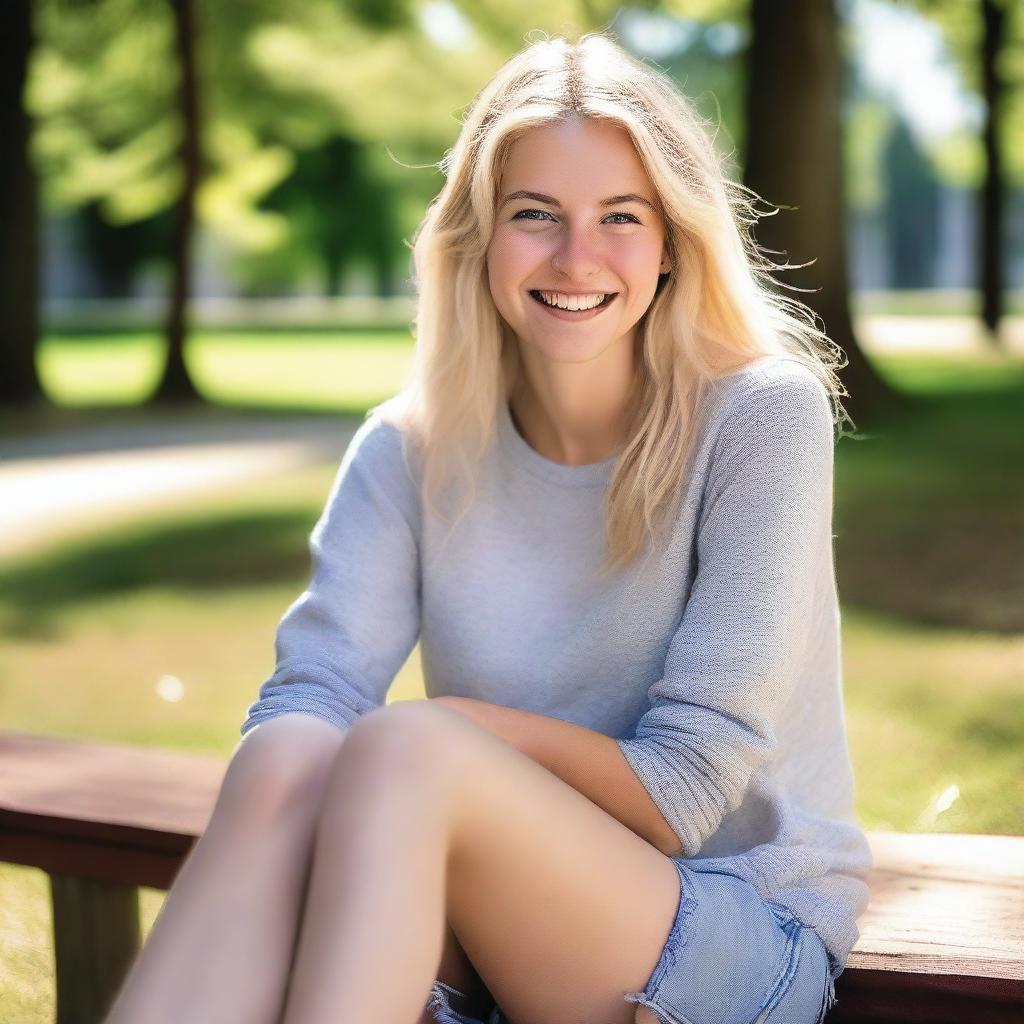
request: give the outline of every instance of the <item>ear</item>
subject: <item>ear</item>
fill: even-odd
[[[670,272],[672,268],[672,264],[668,248],[668,246],[663,246],[661,261],[659,265],[659,274],[661,275]]]

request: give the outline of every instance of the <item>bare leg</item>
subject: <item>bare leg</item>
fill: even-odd
[[[406,708],[401,704],[367,714],[350,729],[328,786],[314,848],[309,890],[282,1024],[332,1024],[339,1021],[409,1024],[419,1020],[440,965],[446,923],[445,892],[451,813],[442,796],[451,789],[438,783],[437,771],[448,772],[449,766],[424,764],[419,743],[408,744],[394,731],[378,728],[382,716],[404,715]]]
[[[340,1021],[409,1024],[420,1020],[436,972],[446,919],[510,1020],[544,1024],[597,1019],[604,1024],[646,1024],[651,1014],[625,1000],[625,994],[643,988],[665,941],[679,900],[679,876],[667,857],[549,772],[456,713],[410,701],[370,713],[353,727],[326,790],[314,852],[310,886],[283,1024],[326,1024]]]
[[[105,1020],[115,1024],[277,1024],[283,1001],[322,790],[343,735],[329,723],[294,715],[270,721],[246,736],[232,757],[211,821],[182,866],[149,934]]]

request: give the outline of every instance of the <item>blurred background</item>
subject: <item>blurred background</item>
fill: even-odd
[[[1003,0],[682,0],[621,5],[594,0],[33,0],[5,0],[0,15],[0,727],[51,735],[229,756],[257,687],[273,670],[275,624],[309,579],[308,536],[362,412],[401,388],[413,349],[410,235],[444,181],[437,167],[474,95],[500,64],[534,37],[608,29],[623,46],[669,72],[709,119],[734,176],[782,211],[759,224],[754,237],[791,268],[776,277],[814,310],[850,361],[841,373],[858,433],[837,445],[834,537],[844,630],[844,687],[859,818],[866,829],[1024,834],[1024,146],[1024,5]],[[46,873],[0,863],[0,1001],[11,1024],[52,1020],[52,948]],[[423,696],[417,648],[395,681],[389,701]],[[143,889],[144,927],[150,927],[165,893]]]

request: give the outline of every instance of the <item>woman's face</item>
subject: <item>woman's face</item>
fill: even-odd
[[[635,327],[654,297],[659,275],[669,269],[661,204],[626,131],[612,123],[577,118],[531,130],[512,145],[500,185],[494,230],[486,254],[490,290],[497,309],[517,337],[526,362],[586,362],[622,345],[632,347]],[[583,306],[614,293],[601,309],[582,312],[553,312],[540,302],[540,292],[564,305],[568,293],[574,306]],[[519,192],[532,192],[532,196],[515,196]]]

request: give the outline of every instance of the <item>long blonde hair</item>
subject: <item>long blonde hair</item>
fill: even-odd
[[[663,206],[672,272],[660,280],[655,296],[637,327],[637,375],[632,392],[626,445],[616,463],[605,497],[607,553],[598,575],[631,563],[649,538],[654,550],[676,511],[700,409],[712,381],[766,355],[791,355],[803,361],[822,382],[831,398],[835,420],[849,419],[838,398],[847,393],[834,371],[846,364],[841,348],[815,327],[813,312],[804,304],[776,293],[771,263],[747,233],[756,220],[755,193],[729,179],[699,113],[666,74],[637,59],[604,33],[588,33],[573,44],[560,36],[532,42],[505,63],[474,98],[457,139],[438,164],[447,181],[429,206],[413,237],[416,348],[411,373],[401,392],[372,411],[401,428],[420,454],[421,500],[435,515],[452,524],[436,504],[442,488],[453,485],[462,498],[456,519],[469,508],[475,497],[474,471],[496,431],[497,403],[510,397],[523,371],[516,340],[496,309],[487,283],[486,254],[494,223],[500,178],[512,143],[531,129],[574,116],[611,122],[627,130]]]

